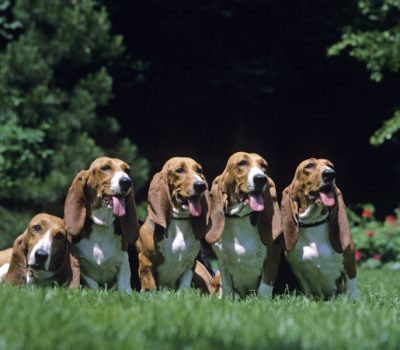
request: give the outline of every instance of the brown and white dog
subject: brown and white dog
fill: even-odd
[[[344,291],[351,299],[356,300],[358,296],[356,281],[355,250],[350,231],[342,195],[335,183],[335,173],[333,164],[329,160],[323,159],[310,158],[301,162],[297,168],[292,183],[283,191],[281,216],[286,249],[286,258],[301,286],[307,294],[322,298],[328,298]]]
[[[218,258],[218,264],[222,285],[221,295],[232,295],[244,297],[250,293],[258,291],[259,295],[268,298],[272,296],[273,285],[276,278],[282,250],[282,240],[277,238],[281,232],[281,220],[274,182],[267,175],[267,161],[259,155],[254,153],[237,152],[229,158],[225,170],[213,182],[211,191],[212,205],[211,217],[212,225],[206,236],[206,240],[211,243]]]
[[[200,241],[204,238],[209,212],[209,195],[205,178],[202,172],[202,166],[192,159],[185,157],[175,157],[168,160],[164,165],[161,171],[155,174],[151,182],[148,193],[148,215],[140,230],[139,239],[137,243],[139,252],[139,274],[143,291],[162,288],[181,289],[190,287],[194,276],[194,282],[201,280],[210,280],[204,267],[196,259],[201,247]]]
[[[50,286],[54,285],[63,286],[72,286],[73,278],[72,260],[70,254],[70,244],[64,227],[64,223],[62,219],[58,217],[42,213],[33,217],[24,233],[17,237],[14,242],[9,262],[2,265],[0,276],[0,280],[12,284],[25,284],[39,286]],[[10,249],[3,252],[3,257],[9,256]]]
[[[93,289],[105,287],[131,293],[131,273],[128,254],[128,243],[134,243],[138,236],[138,226],[134,196],[132,185],[132,180],[129,176],[130,167],[127,163],[115,158],[102,157],[93,161],[89,169],[80,171],[71,184],[65,201],[64,216],[66,230],[73,238],[73,251],[79,260],[81,281],[85,285]]]

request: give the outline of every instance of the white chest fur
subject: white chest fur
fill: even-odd
[[[224,231],[220,240],[212,246],[218,258],[218,263],[223,283],[224,292],[233,292],[228,290],[225,286],[229,285],[243,297],[250,291],[256,291],[259,287],[263,269],[263,264],[267,254],[267,249],[261,242],[257,228],[251,224],[249,215],[245,217],[226,217]]]
[[[300,228],[299,237],[298,241],[294,249],[287,254],[287,260],[291,266],[294,273],[306,293],[322,297],[335,295],[337,288],[336,282],[341,275],[343,268],[343,255],[335,252],[330,243],[328,226],[327,222],[314,227]]]
[[[103,285],[107,284],[110,288],[116,282],[119,269],[123,261],[127,259],[127,253],[121,250],[121,237],[115,234],[113,224],[107,226],[92,224],[92,231],[88,238],[82,239],[76,246],[80,262],[81,274],[95,280],[99,285]]]
[[[158,284],[161,287],[166,287],[174,289],[177,287],[177,283],[184,273],[192,269],[194,265],[196,257],[200,250],[200,241],[195,238],[192,228],[190,219],[171,219],[171,220],[167,233],[167,237],[162,240],[159,244],[159,249],[164,258],[164,262],[157,268]]]

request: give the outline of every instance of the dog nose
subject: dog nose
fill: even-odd
[[[255,175],[254,175],[253,179],[255,187],[260,188],[264,186],[267,182],[267,176],[263,174],[257,174]]]
[[[126,191],[131,187],[132,183],[132,181],[130,177],[124,176],[119,180],[119,184],[122,191]]]
[[[204,192],[206,188],[206,186],[205,182],[201,181],[195,181],[193,185],[193,187],[196,193],[199,194]]]
[[[322,178],[325,184],[326,183],[332,183],[335,178],[336,174],[334,170],[329,168],[324,170],[323,170],[322,174]]]
[[[35,258],[36,264],[38,264],[39,265],[44,263],[48,257],[48,254],[44,249],[40,248],[41,249],[37,249],[35,253]]]

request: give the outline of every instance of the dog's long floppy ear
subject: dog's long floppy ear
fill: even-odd
[[[225,221],[225,217],[224,210],[227,198],[227,194],[223,191],[223,174],[214,179],[211,189],[210,194],[211,203],[210,204],[210,222],[208,231],[205,238],[208,243],[212,244],[218,241],[221,237],[224,229]]]
[[[350,231],[349,224],[346,212],[343,197],[341,191],[336,187],[334,190],[334,194],[336,198],[336,202],[330,214],[329,221],[329,231],[330,241],[333,247],[336,252],[341,253],[346,249],[352,240]]]
[[[76,236],[79,235],[84,226],[85,222],[87,209],[85,204],[87,203],[86,198],[85,188],[89,172],[88,170],[82,170],[76,176],[73,181],[68,191],[64,206],[64,216],[65,228],[68,234],[72,236]]]
[[[298,206],[296,202],[293,197],[293,185],[290,185],[283,191],[282,196],[281,208],[282,228],[284,236],[285,244],[286,251],[291,251],[297,243],[299,233],[298,218],[297,220],[298,210]]]
[[[275,185],[272,179],[268,178],[268,187],[264,193],[264,210],[259,213],[257,223],[259,234],[262,241],[264,245],[269,245],[280,235],[282,231],[280,210],[277,198],[276,189]]]
[[[75,247],[69,242],[69,250],[70,248],[69,258],[71,273],[71,279],[68,287],[71,288],[78,288],[80,285],[80,267],[78,255],[78,254]]]
[[[150,184],[148,195],[148,215],[150,220],[166,229],[168,225],[172,208],[171,199],[167,182],[167,178],[165,172],[161,171],[161,172],[155,174]]]
[[[129,243],[135,243],[138,238],[139,232],[139,227],[137,217],[135,199],[133,189],[126,199],[126,214],[119,218],[122,234],[125,240]]]
[[[13,245],[13,249],[9,269],[4,280],[8,283],[16,285],[19,284],[27,284],[27,258],[28,248],[26,243],[27,231],[16,238]]]
[[[206,190],[200,199],[200,203],[202,210],[200,216],[191,216],[191,222],[192,228],[196,238],[200,240],[204,238],[208,227],[210,215],[211,202],[211,198],[210,194],[208,190]]]

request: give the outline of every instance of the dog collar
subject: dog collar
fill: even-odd
[[[320,221],[312,223],[303,223],[299,222],[299,227],[306,228],[318,226],[323,224],[327,222],[328,220],[327,216],[326,218]]]
[[[253,210],[247,205],[241,202],[235,205],[226,208],[225,213],[224,211],[225,216],[230,217],[245,217],[253,213]]]
[[[174,210],[172,210],[171,213],[171,218],[174,219],[182,220],[186,220],[191,218],[191,214],[187,211],[188,212],[181,212]]]

